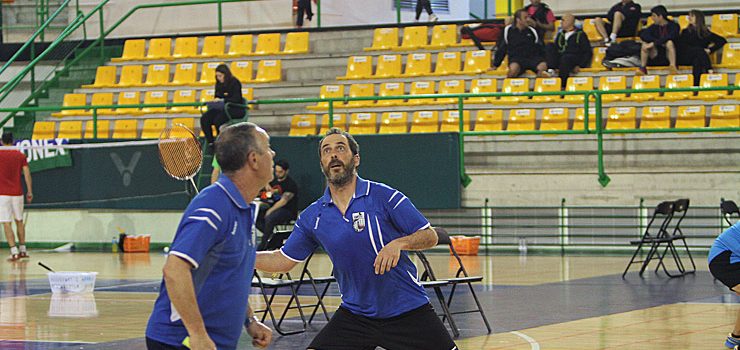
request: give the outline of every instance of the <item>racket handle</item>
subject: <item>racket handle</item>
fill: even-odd
[[[199,192],[199,190],[193,178],[190,178],[190,181],[197,195]]]
[[[38,265],[39,265],[45,269],[53,273],[54,272],[55,272],[54,270],[44,264],[40,261],[39,260]]]

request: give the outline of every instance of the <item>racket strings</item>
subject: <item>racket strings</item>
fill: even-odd
[[[158,145],[160,158],[163,167],[168,174],[174,178],[181,180],[188,180],[195,176],[200,170],[203,158],[203,156],[200,144],[191,131],[185,127],[178,124],[169,129],[164,130],[160,137],[160,141]]]

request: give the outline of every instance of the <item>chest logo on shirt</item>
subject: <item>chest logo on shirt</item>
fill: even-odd
[[[365,214],[364,212],[359,212],[355,213],[352,213],[353,225],[354,230],[357,232],[362,232],[365,228],[366,227]]]

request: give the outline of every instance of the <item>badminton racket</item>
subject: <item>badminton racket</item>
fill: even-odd
[[[177,180],[190,181],[197,194],[198,189],[193,178],[200,170],[202,165],[203,157],[201,145],[192,130],[183,125],[175,122],[171,127],[165,128],[160,135],[158,145],[159,157],[162,167],[168,175]]]

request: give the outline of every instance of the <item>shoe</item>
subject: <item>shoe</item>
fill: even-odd
[[[27,252],[20,252],[19,254],[19,258],[30,258],[30,257]]]
[[[648,72],[646,68],[644,67],[639,67],[636,73],[637,76],[643,76],[648,74]]]
[[[740,344],[740,338],[736,338],[732,336],[732,333],[729,333],[725,342],[725,346],[728,348],[733,349],[737,349]]]
[[[7,261],[12,262],[14,262],[20,259],[20,255],[18,254],[11,254],[9,258],[7,258]]]
[[[609,38],[605,39],[604,40],[604,46],[609,47],[611,46],[612,42]]]
[[[602,63],[602,65],[608,69],[617,68],[618,66],[618,65],[610,60],[603,60]]]
[[[553,75],[550,72],[550,70],[545,70],[547,71],[541,71],[537,73],[538,77],[545,78],[549,78]]]
[[[669,73],[669,74],[673,75],[678,74],[678,69],[675,67],[671,66],[670,65],[668,69]]]
[[[429,21],[432,22],[436,22],[438,21],[438,17],[434,14],[431,14],[429,17]]]

